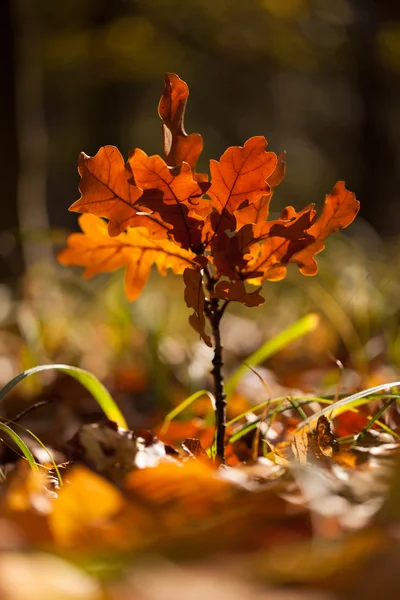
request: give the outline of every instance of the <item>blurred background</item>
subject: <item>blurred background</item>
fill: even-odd
[[[218,158],[228,146],[241,144],[252,135],[266,135],[272,151],[287,150],[288,174],[274,197],[274,215],[288,203],[300,208],[311,201],[320,204],[337,179],[343,179],[361,201],[361,213],[346,235],[334,237],[321,257],[318,278],[303,278],[293,269],[284,283],[265,286],[266,304],[256,311],[240,308],[225,316],[225,339],[228,368],[272,335],[310,310],[320,312],[322,319],[318,332],[267,365],[283,385],[309,390],[338,378],[337,358],[348,368],[348,387],[394,378],[400,361],[399,205],[400,171],[400,4],[387,0],[157,0],[69,0],[63,3],[46,0],[2,0],[0,7],[2,28],[1,43],[0,164],[3,197],[0,224],[0,384],[27,367],[52,361],[83,365],[110,382],[113,390],[123,389],[126,402],[147,405],[150,388],[162,407],[207,383],[210,354],[189,330],[180,279],[153,280],[141,300],[131,307],[123,300],[121,275],[83,282],[79,270],[57,267],[53,256],[64,245],[66,233],[77,228],[77,217],[66,209],[79,196],[76,163],[80,150],[93,156],[102,145],[116,144],[124,155],[137,146],[149,153],[161,153],[161,126],[156,112],[165,72],[175,72],[189,84],[190,96],[186,114],[186,130],[203,134],[205,146],[199,169],[206,170],[209,158]],[[41,392],[32,382],[25,389],[27,395]],[[173,395],[165,383],[175,386]]]

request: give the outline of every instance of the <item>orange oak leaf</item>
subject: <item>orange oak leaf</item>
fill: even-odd
[[[151,232],[165,235],[166,227],[151,215],[141,214],[141,209],[137,202],[142,195],[142,190],[134,184],[130,167],[124,160],[118,149],[113,146],[106,146],[101,148],[95,156],[91,157],[82,152],[78,160],[78,171],[81,177],[79,189],[81,193],[81,198],[71,205],[69,210],[80,213],[88,213],[109,219],[108,231],[110,236],[116,236],[126,228],[129,222],[139,226],[146,226]]]
[[[243,281],[227,282],[229,281],[220,281],[216,286],[214,291],[211,295],[212,298],[219,298],[231,301],[237,301],[249,307],[253,307],[258,306],[264,303],[265,299],[259,294],[261,287],[252,292],[247,292],[245,285]]]
[[[319,219],[312,204],[298,212],[289,205],[276,220],[268,221],[270,203],[275,189],[284,178],[286,166],[285,153],[267,152],[267,140],[262,136],[251,137],[243,146],[229,147],[218,161],[211,159],[210,166],[212,180],[209,184],[207,175],[195,173],[195,168],[203,146],[200,134],[185,134],[184,115],[189,92],[188,87],[177,75],[169,73],[165,75],[165,88],[159,104],[159,112],[162,122],[165,161],[159,156],[149,156],[140,149],[132,150],[126,163],[118,150],[112,146],[102,147],[93,158],[81,152],[78,167],[81,178],[81,197],[69,210],[85,213],[80,220],[83,233],[70,235],[68,246],[58,257],[62,263],[86,266],[85,276],[122,267],[126,268],[125,285],[128,298],[134,300],[139,296],[154,263],[163,275],[167,268],[183,275],[186,287],[185,298],[187,305],[195,311],[188,320],[209,347],[212,339],[205,332],[205,317],[213,317],[219,304],[216,299],[241,302],[248,306],[257,306],[265,300],[259,295],[260,288],[250,293],[246,292],[245,282],[259,285],[265,280],[276,281],[285,278],[289,262],[296,263],[303,274],[314,275],[317,271],[316,255],[323,250],[326,237],[351,223],[359,210],[359,203],[340,181],[326,197]],[[203,274],[206,278],[212,301],[209,305],[203,287]]]
[[[314,242],[314,238],[307,231],[315,220],[316,214],[312,204],[298,213],[291,207],[286,208],[279,219],[275,221],[265,221],[254,225],[248,224],[244,226],[236,232],[225,232],[216,236],[212,241],[211,246],[213,261],[218,273],[228,277],[231,281],[247,279],[258,285],[265,279],[274,280],[280,280],[286,276],[286,265],[294,255],[306,246]]]
[[[279,220],[264,223],[261,229],[261,234],[258,240],[262,244],[258,248],[257,256],[257,245],[253,244],[251,248],[254,259],[249,261],[246,268],[247,273],[241,274],[253,283],[259,285],[263,280],[278,281],[286,277],[287,264],[293,260],[297,253],[314,242],[315,238],[309,234],[309,230],[315,219],[316,213],[312,204],[297,213],[293,207],[287,207],[282,213]],[[254,272],[263,274],[254,276]]]
[[[159,115],[163,122],[162,126],[164,154],[167,165],[173,167],[179,165],[184,161],[188,163],[192,168],[194,173],[196,164],[203,148],[203,142],[202,137],[199,133],[186,134],[184,127],[184,116],[189,90],[187,84],[175,74],[168,72],[165,76],[165,87],[164,92],[160,100],[158,109]],[[207,181],[209,177],[205,174],[195,174],[195,179],[202,181]]]
[[[263,224],[268,219],[270,202],[275,188],[282,182],[286,171],[286,152],[281,152],[277,158],[277,164],[272,174],[266,179],[271,189],[269,194],[263,196],[258,200],[252,204],[243,206],[235,212],[236,222],[236,227],[237,229],[249,223],[254,224]]]
[[[156,265],[160,274],[165,275],[168,268],[177,274],[182,274],[186,267],[192,264],[192,259],[196,258],[192,252],[181,248],[169,240],[157,240],[149,237],[147,229],[143,227],[131,228],[126,232],[111,238],[107,232],[107,225],[103,219],[92,215],[82,215],[79,219],[79,223],[83,232],[71,234],[68,239],[68,247],[58,255],[58,260],[65,265],[74,265],[86,267],[84,274],[86,278],[102,272],[110,272],[125,266],[125,290],[128,299],[132,301],[138,298],[149,276],[152,265]]]
[[[267,179],[268,184],[269,182],[270,187],[274,189],[276,187],[283,181],[286,171],[286,165],[287,167],[286,158],[286,151],[283,151],[278,154],[277,159],[277,163],[275,168],[271,175]]]
[[[227,229],[236,230],[236,220],[233,212],[243,205],[248,206],[259,200],[262,196],[270,194],[270,187],[266,180],[275,170],[277,163],[277,155],[272,152],[266,152],[267,142],[263,136],[255,136],[246,141],[243,147],[236,146],[228,148],[222,156],[219,162],[215,160],[210,160],[210,167],[212,178],[212,182],[208,192],[212,205],[218,213],[218,218],[214,220],[212,228],[216,234]]]
[[[326,195],[325,201],[321,215],[308,231],[308,233],[315,238],[314,242],[308,245],[301,251],[294,255],[293,259],[299,266],[301,272],[305,275],[316,275],[318,268],[314,256],[322,251],[325,247],[325,239],[332,233],[336,232],[352,223],[356,216],[360,207],[360,203],[356,198],[355,194],[347,190],[343,181],[339,181],[335,185],[330,193]]]
[[[253,278],[250,272],[250,280],[257,285],[263,280],[270,280],[277,281],[285,277],[287,264],[291,262],[297,263],[303,275],[315,275],[318,268],[314,256],[323,250],[326,237],[331,233],[336,232],[352,223],[359,209],[359,202],[353,193],[346,190],[344,182],[339,181],[326,197],[323,209],[319,218],[315,221],[316,213],[312,204],[296,214],[294,207],[288,207],[283,211],[279,220],[263,224],[262,233],[264,237],[259,256],[248,262],[247,269],[251,271],[263,271],[263,276]]]
[[[203,286],[201,268],[196,268],[194,269],[189,267],[184,270],[183,277],[186,288],[185,286],[184,298],[188,307],[194,309],[194,313],[189,318],[189,322],[193,329],[199,334],[206,344],[207,346],[212,347],[211,339],[210,336],[205,333],[205,318],[204,314],[205,302],[205,296]]]
[[[242,279],[242,273],[246,271],[248,263],[252,258],[250,251],[250,247],[254,241],[254,227],[250,223],[241,228],[238,232],[223,232],[215,236],[211,243],[211,251],[212,261],[217,272],[218,276],[226,276],[232,281],[238,280]]]
[[[201,244],[201,231],[204,217],[212,208],[208,200],[201,198],[209,185],[195,181],[192,170],[189,164],[184,161],[180,167],[172,169],[157,155],[149,156],[140,149],[136,149],[130,154],[129,163],[135,182],[144,191],[140,203],[147,209],[153,212],[155,216],[170,228],[169,233],[176,243],[185,248],[198,248]]]

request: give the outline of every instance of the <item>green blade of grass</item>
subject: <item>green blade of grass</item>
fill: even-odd
[[[206,390],[199,390],[191,395],[166,415],[162,426],[159,434],[165,434],[172,420],[187,408],[194,402],[199,398],[203,396],[208,396],[211,402],[213,409],[215,409],[215,399],[214,395],[210,392]]]
[[[257,410],[268,404],[278,403],[272,414],[265,417],[273,420],[277,414],[281,414],[294,407],[290,405],[281,408],[283,401],[289,398],[286,396],[274,399],[251,408],[241,414],[230,421],[229,424],[233,424],[248,414],[253,413]],[[332,408],[334,400],[324,397],[315,397],[303,399],[297,396],[298,406],[306,406],[311,403],[318,402],[329,406],[324,412],[329,412]],[[229,439],[229,442],[236,441],[256,427],[261,419],[258,418],[250,423],[244,424],[242,428],[237,430]],[[365,428],[369,428],[374,424],[378,425],[381,429],[400,439],[400,435],[395,432],[385,424],[378,419],[384,411],[380,412],[374,417],[366,417],[371,420]],[[400,400],[400,395],[390,395],[386,396],[377,394],[372,396],[369,400],[374,400],[390,397],[392,402],[395,399]],[[357,408],[348,408],[349,412],[359,413]],[[317,418],[322,413],[320,412],[315,416],[310,417],[309,420]],[[298,426],[305,427],[304,421]],[[355,436],[349,436],[352,442]]]
[[[301,406],[301,402],[300,404],[294,397],[288,396],[288,400],[293,408],[295,410],[296,410],[299,415],[301,419],[305,420],[307,417],[306,413],[304,411]]]
[[[321,403],[326,403],[330,405],[332,404],[333,400],[329,400],[321,398],[310,398],[303,401],[300,396],[294,406],[293,399],[290,403],[288,396],[284,396],[261,404],[256,407],[254,407],[243,413],[229,423],[235,423],[238,419],[243,417],[268,404],[276,403],[277,405],[271,415],[267,415],[265,419],[270,419],[270,425],[277,414],[281,414],[291,409],[296,409],[299,413],[299,409],[304,413],[301,408],[301,407],[317,401]],[[236,441],[257,427],[260,422],[260,417],[249,423],[244,424],[242,428],[237,430],[229,439],[229,443]],[[289,405],[282,407],[281,405],[285,400],[289,400]]]
[[[269,405],[278,404],[282,403],[284,400],[293,401],[298,402],[302,405],[304,405],[316,402],[319,403],[323,403],[331,405],[334,401],[333,398],[325,397],[299,396],[295,397],[286,395],[265,401],[250,408],[238,415],[233,418],[227,422],[227,426],[233,425],[236,422],[247,416],[247,415],[255,412]],[[292,408],[292,406],[289,406],[284,409]]]
[[[297,429],[300,430],[318,420],[319,417],[329,413],[330,420],[347,411],[358,407],[359,406],[366,404],[374,399],[373,395],[387,389],[400,386],[400,381],[393,382],[384,384],[367,389],[337,401],[330,406],[323,409],[317,413],[304,420],[298,425]]]
[[[381,408],[370,420],[364,428],[360,432],[356,437],[351,447],[355,447],[361,441],[364,436],[375,423],[378,423],[380,418],[389,407],[393,404],[394,400],[393,398],[390,398]]]
[[[293,324],[273,338],[269,340],[248,357],[226,382],[225,390],[228,398],[233,394],[241,378],[246,372],[248,366],[255,367],[269,358],[277,352],[296,340],[316,329],[319,323],[319,316],[315,313],[310,313]]]
[[[33,454],[25,443],[16,432],[13,431],[9,426],[4,423],[0,422],[0,431],[5,432],[21,451],[25,457],[29,464],[32,469],[37,471],[39,468],[35,461]]]
[[[52,364],[50,365],[43,365],[29,369],[19,374],[5,385],[0,391],[0,401],[19,383],[27,377],[44,371],[53,370],[57,370],[66,373],[81,383],[93,397],[97,402],[107,417],[109,419],[117,423],[118,426],[124,429],[128,429],[127,423],[115,402],[107,390],[99,380],[90,372],[80,368],[61,364]]]
[[[63,480],[57,465],[51,453],[44,443],[30,430],[15,422],[10,420],[6,422],[11,423],[14,427],[18,427],[22,429],[36,441],[42,448],[47,454],[49,458],[49,462],[53,465],[53,468],[59,481],[60,488],[63,486]]]

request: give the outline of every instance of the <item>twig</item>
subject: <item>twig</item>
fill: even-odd
[[[220,300],[217,298],[212,298],[205,304],[205,314],[211,325],[214,342],[214,356],[212,361],[213,367],[211,371],[214,383],[214,393],[216,404],[216,457],[225,465],[225,444],[226,422],[226,395],[224,389],[224,381],[222,372],[223,362],[223,347],[221,342],[220,321],[229,303],[227,299],[220,307]],[[213,294],[215,281],[207,267],[204,270],[207,283],[207,289],[211,296]]]
[[[43,406],[48,405],[52,400],[50,399],[46,399],[48,400],[43,400],[39,401],[27,407],[11,419],[4,419],[4,423],[11,422],[17,422],[21,420],[23,418],[29,413]]]

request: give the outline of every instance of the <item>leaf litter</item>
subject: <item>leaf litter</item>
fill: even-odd
[[[53,464],[42,454],[34,457],[39,467],[31,470],[23,459],[8,468],[0,490],[0,525],[4,547],[0,560],[0,591],[5,599],[32,598],[144,598],[239,598],[326,599],[336,597],[369,598],[369,563],[386,553],[390,565],[398,544],[400,481],[397,415],[387,418],[384,433],[377,418],[359,408],[364,400],[341,409],[332,421],[328,410],[310,412],[305,395],[303,403],[288,397],[266,405],[260,418],[248,411],[228,425],[226,433],[226,466],[215,460],[214,427],[204,419],[168,422],[168,427],[155,427],[158,437],[150,430],[119,427],[113,420],[84,424],[59,451],[63,485],[59,486]],[[289,205],[277,220],[268,221],[270,201],[286,170],[286,155],[268,151],[266,138],[254,135],[241,146],[229,147],[220,159],[210,162],[211,182],[206,174],[194,171],[203,146],[200,134],[186,134],[183,120],[189,88],[177,75],[167,74],[158,113],[162,120],[164,156],[149,156],[138,148],[130,152],[127,162],[114,146],[105,146],[93,157],[81,153],[78,164],[81,198],[70,207],[79,214],[82,233],[72,234],[59,257],[60,263],[85,267],[85,277],[125,267],[125,288],[128,299],[135,300],[142,292],[154,264],[163,276],[169,269],[184,276],[186,305],[194,311],[188,321],[207,345],[211,344],[204,317],[209,302],[221,300],[251,306],[263,304],[262,282],[284,280],[289,262],[297,264],[302,275],[314,275],[318,268],[314,257],[324,249],[326,237],[353,222],[360,205],[340,180],[327,195],[319,218],[312,204],[298,212]],[[346,435],[346,415],[355,413],[362,421],[360,436]],[[205,271],[212,272],[212,280],[204,281]],[[290,589],[276,587],[283,584],[301,586]]]

